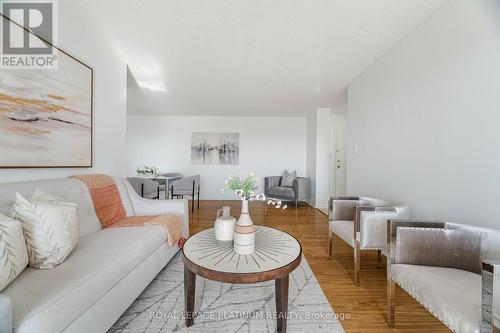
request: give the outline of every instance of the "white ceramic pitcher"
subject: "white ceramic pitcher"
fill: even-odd
[[[214,227],[215,231],[215,237],[217,241],[226,242],[232,242],[233,238],[234,226],[236,222],[236,219],[230,215],[230,206],[225,206],[218,210],[217,217]]]

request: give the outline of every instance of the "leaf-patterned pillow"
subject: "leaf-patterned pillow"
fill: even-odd
[[[39,201],[30,202],[20,194],[16,192],[16,197],[12,211],[13,217],[21,221],[26,242],[29,261],[29,265],[34,268],[41,269],[51,269],[63,262],[73,249],[75,247],[78,236],[75,232],[78,228],[77,205],[68,203],[64,205]]]
[[[0,213],[0,292],[21,273],[28,264],[28,256],[22,227],[20,222],[4,215]]]
[[[43,202],[56,205],[65,210],[66,218],[67,223],[68,222],[68,231],[71,236],[71,243],[75,246],[78,241],[79,237],[78,210],[78,205],[75,203],[68,202],[63,199],[45,192],[37,188],[34,192],[31,199],[32,202]]]

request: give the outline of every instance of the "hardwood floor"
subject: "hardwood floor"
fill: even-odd
[[[301,242],[304,254],[319,282],[332,307],[337,314],[349,315],[349,319],[343,319],[341,323],[347,333],[370,332],[450,332],[443,324],[428,312],[417,302],[399,288],[397,295],[396,327],[391,329],[386,324],[386,285],[385,262],[382,268],[377,268],[377,252],[362,253],[361,266],[361,287],[355,287],[352,281],[353,277],[353,249],[339,238],[334,238],[334,257],[329,257],[327,252],[328,234],[328,218],[320,212],[302,203],[297,210],[293,207],[283,210],[279,210],[260,202],[252,202],[250,206],[250,212],[252,219],[255,224],[274,227],[290,233]],[[201,201],[199,210],[195,209],[194,213],[190,213],[190,234],[213,227],[218,209],[225,205],[231,206],[231,215],[237,218],[240,213],[241,201]]]

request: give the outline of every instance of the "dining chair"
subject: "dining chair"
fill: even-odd
[[[170,173],[164,173],[159,175],[165,177],[166,177],[172,180],[176,180],[180,179],[184,177],[182,173],[174,172]]]
[[[160,185],[160,191],[164,191],[165,193],[165,199],[169,199],[170,197],[169,192],[169,188],[170,188],[169,184],[175,181],[184,177],[182,173],[174,172],[170,172],[172,173],[163,173],[158,175],[165,178],[160,178],[156,180]]]
[[[154,180],[138,177],[128,177],[127,180],[131,185],[134,189],[141,197],[149,199],[159,199],[160,191],[160,184]]]
[[[184,198],[184,196],[190,196],[192,199],[192,211],[194,211],[194,204],[196,194],[197,196],[197,206],[199,209],[200,193],[200,175],[195,175],[193,176],[185,177],[172,182],[170,185],[170,190],[172,198]]]

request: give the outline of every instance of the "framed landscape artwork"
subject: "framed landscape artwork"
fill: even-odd
[[[231,165],[235,165],[239,164],[239,133],[218,133],[192,132],[191,155],[191,160],[192,164],[208,164]]]
[[[52,69],[0,69],[0,168],[92,167],[93,73],[93,69],[58,48],[58,68]],[[7,19],[1,16],[2,21]]]

